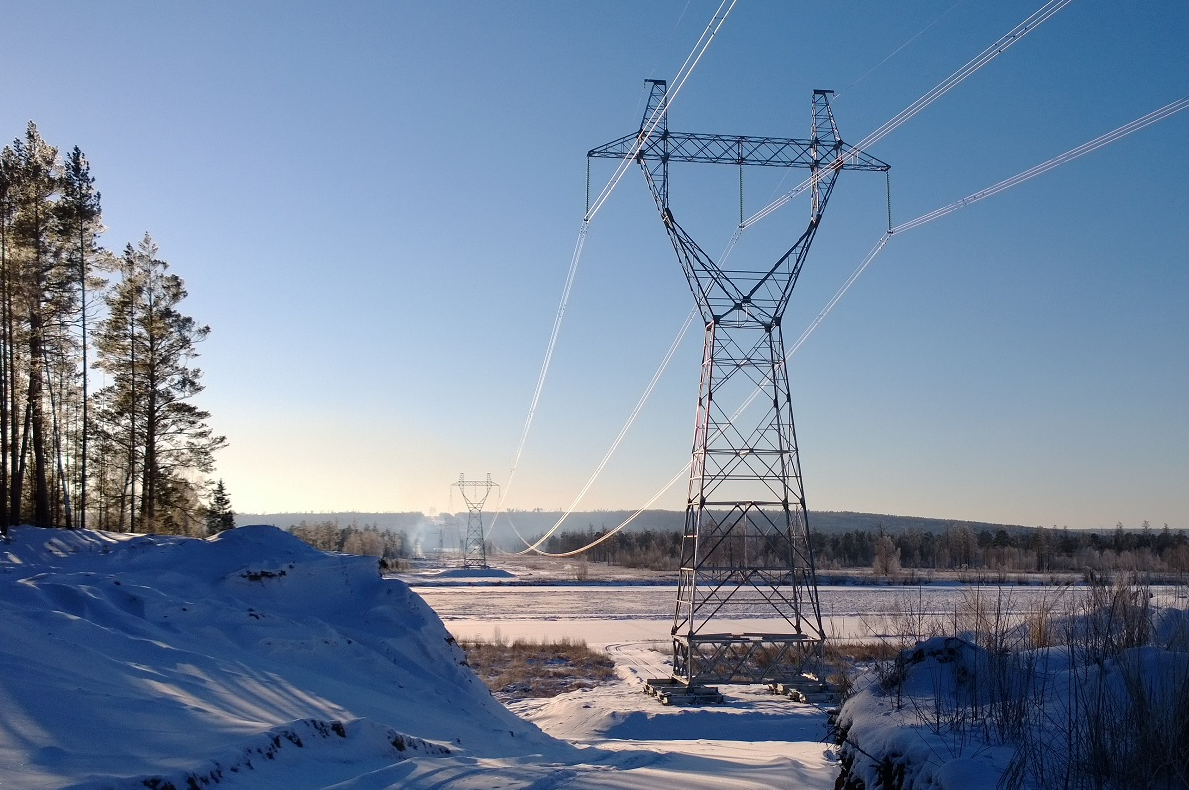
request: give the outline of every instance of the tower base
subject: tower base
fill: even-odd
[[[824,640],[814,639],[802,634],[747,633],[738,634],[721,633],[673,636],[673,677],[675,681],[691,687],[714,683],[725,684],[775,684],[796,682],[807,670],[817,669],[824,647]]]

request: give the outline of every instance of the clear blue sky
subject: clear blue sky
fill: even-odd
[[[214,328],[201,356],[213,426],[231,440],[217,466],[238,511],[449,509],[448,487],[461,471],[506,482],[583,212],[586,150],[637,128],[645,78],[674,75],[717,3],[71,2],[5,3],[0,26],[0,133],[10,140],[33,118],[51,143],[86,151],[103,195],[107,247],[118,250],[148,230],[189,287],[188,312]],[[894,239],[791,363],[795,407],[809,507],[1076,527],[1189,525],[1189,111],[1010,191]],[[1078,0],[870,151],[892,165],[893,214],[901,222],[983,188],[1189,93],[1189,3]],[[842,136],[856,142],[1036,10],[1040,0],[804,3],[741,1],[670,111],[672,129],[806,137],[812,88],[833,88]],[[638,172],[630,172],[594,222],[539,411],[507,504],[522,508],[567,506],[617,433],[693,303]],[[584,508],[635,508],[689,458],[701,342],[695,329]],[[785,322],[794,338],[853,270],[887,223],[881,177],[843,173]],[[716,253],[739,217],[735,171],[674,172],[673,205],[685,226]],[[801,201],[784,209],[744,252],[768,260],[783,234],[803,226],[809,208]],[[747,209],[757,210],[775,194],[777,177],[748,173]],[[657,504],[681,508],[684,483]],[[606,162],[594,168],[596,186],[611,174]]]

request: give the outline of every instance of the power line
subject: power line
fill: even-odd
[[[614,440],[594,472],[566,510],[549,530],[532,544],[518,553],[523,554],[536,550],[561,527],[562,523],[572,514],[601,473],[628,433],[676,352],[697,313],[695,308],[689,313],[662,361],[630,415],[627,421]]]
[[[634,162],[636,154],[644,147],[665,115],[668,107],[676,97],[733,8],[738,0],[722,0],[713,17],[674,79],[674,88],[666,95],[666,100],[657,106],[642,127],[634,148],[621,159],[611,178],[590,207],[585,218],[587,222],[596,214]]]
[[[864,151],[882,139],[967,78],[1000,55],[1070,3],[1073,0],[1050,0],[1045,5],[990,46],[977,56],[852,147],[857,151]],[[735,235],[736,239],[742,231],[779,209],[807,189],[829,171],[823,169],[774,201],[741,224]]]
[[[835,93],[834,99],[835,103],[841,99],[844,93],[849,90],[901,52],[952,12],[956,8],[965,0],[959,0],[939,16],[885,57],[878,63],[869,69],[842,90]]]
[[[503,511],[503,504],[511,488],[531,427],[547,375],[584,246],[590,222],[615,188],[633,160],[634,153],[623,158],[612,178],[600,193],[594,204],[589,206],[581,224],[564,287],[560,304],[556,314],[542,365],[506,484],[501,490],[496,510],[486,534],[490,534]],[[664,104],[658,106],[641,132],[635,152],[645,145],[663,117],[666,108],[692,73],[734,7],[738,0],[723,0],[679,70],[677,85]],[[513,530],[522,541],[528,544],[513,526]]]
[[[687,462],[684,467],[680,470],[652,497],[642,506],[617,526],[596,540],[578,549],[566,552],[554,553],[536,550],[536,553],[546,556],[557,557],[567,557],[574,556],[590,549],[609,539],[629,525],[684,476],[690,467],[690,462]]]
[[[1189,97],[1184,97],[1084,144],[985,189],[895,227],[890,233],[900,233],[939,218],[959,209],[1003,191],[1095,150],[1166,118],[1189,107]]]

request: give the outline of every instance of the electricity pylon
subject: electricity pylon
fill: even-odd
[[[467,481],[464,474],[460,474],[459,480],[452,485],[457,487],[468,509],[467,527],[462,546],[462,567],[467,568],[488,568],[485,547],[486,543],[482,519],[482,510],[486,500],[493,488],[499,488],[498,484],[492,481],[489,472],[485,481]]]
[[[705,324],[704,352],[695,427],[678,590],[672,628],[673,683],[694,690],[709,683],[777,683],[793,680],[802,673],[807,659],[820,654],[825,641],[792,410],[781,323],[782,317],[841,170],[887,171],[890,166],[845,144],[839,136],[830,105],[830,90],[813,92],[810,140],[670,132],[668,125],[665,81],[649,80],[650,96],[639,131],[589,151],[588,158],[634,158],[641,168]],[[727,269],[714,262],[676,221],[669,203],[669,165],[676,162],[803,168],[810,170],[812,205],[808,227],[775,264]],[[778,632],[744,633],[738,620],[758,617],[779,620]]]

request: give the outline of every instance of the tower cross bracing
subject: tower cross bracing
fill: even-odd
[[[631,155],[640,166],[705,325],[703,363],[696,414],[678,590],[672,626],[673,680],[683,684],[785,682],[800,675],[808,658],[819,654],[825,640],[792,410],[782,330],[783,315],[841,170],[888,171],[889,165],[845,144],[840,138],[830,105],[831,91],[813,91],[810,139],[798,139],[682,133],[668,130],[665,81],[649,80],[650,96],[639,131],[591,150],[587,157],[621,159]],[[669,204],[669,167],[674,162],[803,168],[811,172],[811,215],[807,228],[773,265],[726,268],[709,257],[676,220]],[[759,618],[778,623],[777,630],[747,632],[746,621]]]

